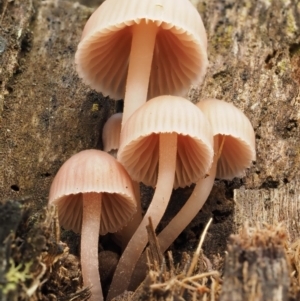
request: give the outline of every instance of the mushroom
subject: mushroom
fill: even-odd
[[[66,229],[76,232],[81,232],[81,262],[83,282],[85,286],[91,287],[92,296],[90,300],[96,301],[103,300],[102,290],[100,282],[100,277],[98,269],[98,250],[99,232],[102,236],[108,232],[115,232],[126,224],[136,210],[136,204],[131,179],[123,166],[107,153],[97,150],[84,150],[73,156],[65,162],[59,170],[54,179],[50,189],[49,200],[49,205],[57,205],[58,209],[60,224]]]
[[[120,137],[122,117],[123,113],[115,113],[107,120],[103,128],[102,137],[103,143],[103,147],[104,151],[110,154],[115,157],[119,148],[120,142]],[[122,248],[124,250],[130,239],[142,220],[142,213],[140,195],[140,190],[139,183],[134,181],[133,186],[137,203],[137,210],[136,212],[126,226],[125,226],[120,230],[116,232],[114,236],[117,242]]]
[[[199,102],[197,105],[207,118],[211,125],[214,137],[214,150],[215,154],[213,163],[207,177],[199,180],[196,185],[192,194],[185,204],[177,214],[163,230],[158,236],[161,251],[164,252],[193,219],[202,207],[209,195],[214,183],[215,178],[225,179],[230,180],[235,177],[239,177],[243,176],[245,169],[249,167],[251,163],[256,158],[255,145],[255,133],[249,119],[245,116],[243,112],[230,103],[215,99],[207,99]]]
[[[207,40],[205,30],[200,16],[198,12],[189,0],[177,0],[174,6],[174,0],[133,0],[129,1],[119,0],[106,0],[92,15],[86,24],[75,57],[75,61],[78,73],[85,83],[97,91],[116,99],[124,98],[124,107],[123,124],[127,121],[131,114],[147,100],[159,95],[169,94],[182,96],[186,94],[191,84],[199,84],[203,79],[208,63],[206,50],[207,46]]]
[[[102,133],[103,149],[106,152],[110,154],[116,158],[117,152],[119,148],[120,141],[120,137],[122,118],[123,113],[115,113],[108,119],[104,125]]]
[[[148,222],[150,216],[155,230],[164,213],[168,204],[173,187],[186,187],[205,175],[211,165],[213,157],[213,141],[210,126],[203,113],[193,104],[184,98],[176,96],[160,96],[150,100],[137,110],[127,121],[121,134],[121,140],[117,158],[125,167],[134,180],[139,180],[147,185],[156,186],[155,192],[151,203],[140,225],[129,242],[121,257],[112,282],[108,296],[108,301],[127,289],[134,268],[147,242],[146,226]]]

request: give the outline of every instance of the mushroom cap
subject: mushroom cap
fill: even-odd
[[[49,197],[49,205],[53,204],[58,206],[59,219],[60,223],[64,228],[78,233],[81,231],[82,215],[82,195],[86,193],[96,192],[102,195],[101,223],[100,228],[100,234],[102,235],[108,232],[114,232],[126,225],[136,210],[136,203],[131,180],[124,167],[111,156],[103,151],[91,149],[82,151],[74,155],[63,164],[56,175],[51,185]]]
[[[122,119],[123,114],[121,113],[116,113],[111,116],[106,122],[103,128],[102,136],[103,146],[104,151],[109,153],[113,153],[119,149],[120,140],[120,136]]]
[[[123,129],[121,133],[120,146],[118,153],[118,159],[123,164],[133,180],[142,182],[148,185],[155,186],[157,181],[159,150],[159,133],[170,133],[174,132],[178,134],[177,145],[177,155],[174,188],[184,187],[193,183],[203,177],[210,167],[213,159],[213,137],[209,123],[203,113],[193,104],[184,98],[176,96],[160,96],[148,101],[133,114],[124,125]]]
[[[210,122],[214,136],[219,134],[219,145],[221,148],[221,154],[218,161],[216,177],[222,179],[232,180],[235,177],[239,177],[244,175],[245,169],[250,167],[251,162],[256,159],[255,142],[255,134],[252,126],[249,120],[243,112],[232,104],[221,100],[213,99],[206,99],[200,101],[197,105]]]
[[[207,39],[205,29],[200,16],[198,12],[189,0],[177,0],[175,5],[174,0],[133,0],[129,1],[121,0],[106,0],[92,15],[86,24],[75,57],[76,68],[83,81],[97,91],[116,99],[120,99],[124,97],[132,35],[132,26],[144,22],[153,22],[159,27],[153,57],[148,94],[148,99],[165,94],[179,95],[183,96],[188,90],[190,85],[200,83],[204,76],[208,65],[207,52]]]

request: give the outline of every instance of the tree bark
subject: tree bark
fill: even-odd
[[[2,36],[6,42],[6,46],[0,58],[1,69],[0,112],[1,128],[0,137],[0,152],[1,156],[0,175],[0,200],[17,199],[28,195],[33,201],[33,205],[38,208],[46,204],[48,196],[48,192],[52,179],[63,162],[73,154],[83,149],[101,146],[100,131],[107,118],[115,108],[115,102],[91,90],[78,78],[74,64],[74,55],[85,23],[93,10],[87,7],[67,1],[45,1],[18,0],[2,2]]]

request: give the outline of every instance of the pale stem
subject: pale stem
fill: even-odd
[[[214,157],[212,165],[208,173],[208,176],[199,180],[196,184],[192,194],[181,209],[177,214],[170,222],[161,232],[158,236],[158,241],[162,252],[164,253],[168,248],[175,240],[179,235],[188,225],[201,209],[206,201],[212,189],[214,182],[216,174],[218,158],[219,158],[218,143],[217,137],[214,140]]]
[[[147,243],[148,239],[146,228],[150,216],[155,230],[164,213],[168,204],[172,191],[174,182],[176,165],[177,145],[177,133],[167,133],[165,134],[160,134],[159,141],[159,159],[158,176],[156,189],[151,203],[140,225],[129,242],[121,257],[114,275],[107,299],[109,300],[123,293],[128,288],[135,266]]]
[[[141,206],[140,191],[140,187],[138,182],[133,181],[133,185],[135,196],[137,203],[137,210],[130,221],[128,223],[120,232],[122,236],[122,249],[123,251],[126,247],[129,241],[137,229],[140,224],[142,220],[142,211]]]
[[[158,27],[152,22],[145,23],[143,20],[140,24],[133,25],[132,39],[131,48],[126,86],[124,101],[124,109],[122,123],[122,128],[130,116],[142,105],[147,101],[147,97],[153,54]]]
[[[90,301],[103,301],[103,295],[100,280],[98,256],[98,246],[100,226],[101,207],[102,199],[102,195],[98,193],[87,193],[83,195],[83,213],[82,220],[81,243],[81,263],[83,282],[84,286],[89,287],[92,295]]]
[[[222,144],[219,150],[218,145],[218,137],[214,137],[214,159],[207,178],[200,179],[197,183],[192,194],[180,211],[177,214],[170,222],[161,232],[157,237],[160,248],[163,254],[173,242],[179,235],[188,225],[200,210],[207,199],[213,186],[216,173],[217,163],[220,155]],[[146,261],[146,256],[145,251],[138,261],[139,268],[138,272],[133,275],[135,281],[134,285],[142,282],[146,275],[147,266]],[[133,287],[129,288],[133,290]]]

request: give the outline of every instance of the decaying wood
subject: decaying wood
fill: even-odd
[[[260,189],[256,189],[252,190],[248,189],[238,189],[234,191],[235,209],[235,226],[237,231],[246,221],[250,226],[260,225],[266,223],[276,225],[280,222],[286,226],[290,241],[294,241],[299,238],[300,228],[300,180],[296,180],[278,188]]]
[[[4,107],[4,97],[10,93],[9,81],[17,71],[19,64],[20,51],[26,51],[26,40],[28,40],[30,35],[29,28],[30,22],[34,12],[33,4],[31,0],[17,1],[12,5],[9,0],[4,0],[0,2],[0,24],[1,28],[0,45],[0,61],[1,71],[0,76],[1,80],[0,91],[0,117]]]
[[[2,23],[5,21],[12,27],[10,35],[6,36],[7,46],[1,57],[2,76],[5,90],[0,96],[5,97],[3,108],[0,112],[1,118],[0,144],[1,148],[1,167],[0,196],[2,200],[30,195],[37,201],[34,205],[45,204],[51,180],[63,162],[73,154],[84,149],[98,146],[100,129],[114,107],[114,103],[92,91],[79,80],[74,65],[74,54],[81,35],[82,29],[92,10],[79,4],[66,1],[37,1],[29,16],[25,15],[27,22],[23,21],[23,9],[34,6],[31,0],[9,1]],[[19,32],[24,33],[19,38],[15,37]]]
[[[290,274],[285,251],[285,244],[287,243],[285,230],[281,227],[268,227],[263,229],[246,227],[237,235],[232,236],[229,243],[225,264],[224,279],[220,301],[244,301],[246,300],[253,301],[257,300],[262,301],[283,301],[288,300],[288,295],[290,283]]]

